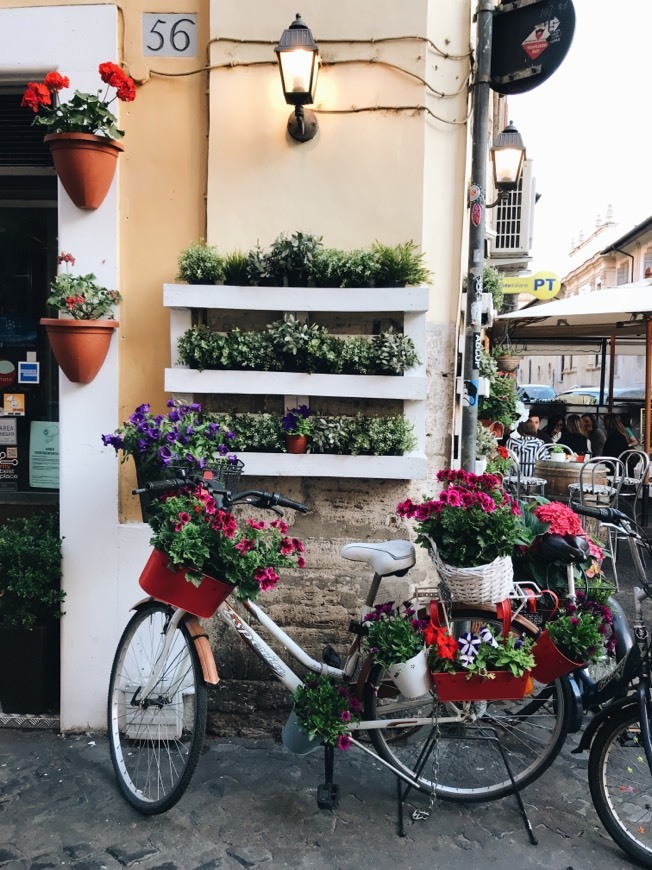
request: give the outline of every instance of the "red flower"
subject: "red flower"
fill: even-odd
[[[102,81],[113,87],[118,88],[124,83],[127,77],[123,70],[117,65],[111,62],[104,62],[99,65],[98,70]]]
[[[273,590],[272,589],[278,584],[280,578],[273,568],[269,567],[265,569],[259,568],[254,573],[254,578],[258,583],[262,592]]]
[[[44,83],[51,92],[58,92],[64,88],[68,88],[70,83],[68,78],[55,71],[47,73],[44,79]]]
[[[136,94],[135,85],[131,79],[127,79],[117,88],[116,95],[121,101],[128,102],[135,100]]]
[[[242,554],[246,553],[252,550],[254,546],[253,540],[249,539],[242,539],[239,543],[235,545],[235,549],[237,550]]]
[[[21,107],[25,107],[29,108],[36,113],[41,106],[47,106],[51,105],[51,98],[50,91],[45,84],[33,82],[28,82],[28,86],[23,96],[21,103]]]

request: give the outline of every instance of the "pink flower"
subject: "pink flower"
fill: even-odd
[[[297,566],[300,568],[304,568],[306,564],[305,559],[301,556],[300,555],[297,559]]]
[[[287,534],[289,528],[287,524],[282,519],[278,519],[270,522],[270,526],[277,528],[283,535]]]
[[[235,545],[235,549],[239,551],[242,554],[246,553],[250,551],[254,548],[254,541],[250,539],[243,539]]]
[[[273,568],[269,567],[264,569],[260,568],[255,571],[253,576],[258,583],[260,588],[263,592],[272,590],[276,586],[280,579]]]
[[[338,735],[337,747],[341,750],[345,751],[349,749],[351,745],[351,740],[349,736],[345,734]]]
[[[251,518],[247,518],[247,524],[253,529],[263,530],[266,526],[266,523],[263,521],[256,521]]]

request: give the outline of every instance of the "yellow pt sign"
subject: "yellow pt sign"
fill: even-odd
[[[529,294],[541,300],[549,300],[555,297],[559,292],[561,288],[561,283],[559,277],[554,273],[547,271],[539,271],[535,275],[518,277],[504,277],[503,288],[505,294]]]

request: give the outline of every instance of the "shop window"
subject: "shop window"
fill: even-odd
[[[48,149],[42,144],[43,131],[32,127],[30,114],[20,107],[20,90],[0,91],[0,276],[0,504],[15,503],[40,504],[58,502],[58,372],[39,321],[47,312],[46,300],[50,281],[55,273],[57,252],[57,184]]]

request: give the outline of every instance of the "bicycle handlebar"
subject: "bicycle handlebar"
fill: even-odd
[[[569,505],[577,514],[597,519],[604,522],[620,525],[624,520],[627,524],[631,524],[631,517],[621,511],[614,508],[606,507],[595,507],[581,504],[571,501]]]
[[[133,490],[133,494],[140,494],[146,491],[159,491],[180,489],[185,486],[201,484],[218,491],[222,496],[225,504],[234,504],[242,501],[246,501],[253,506],[271,510],[277,507],[282,507],[305,513],[309,510],[306,505],[288,498],[277,492],[272,493],[256,490],[249,490],[231,494],[227,492],[223,484],[216,480],[207,480],[199,476],[187,478],[173,478],[145,483],[143,487]]]

